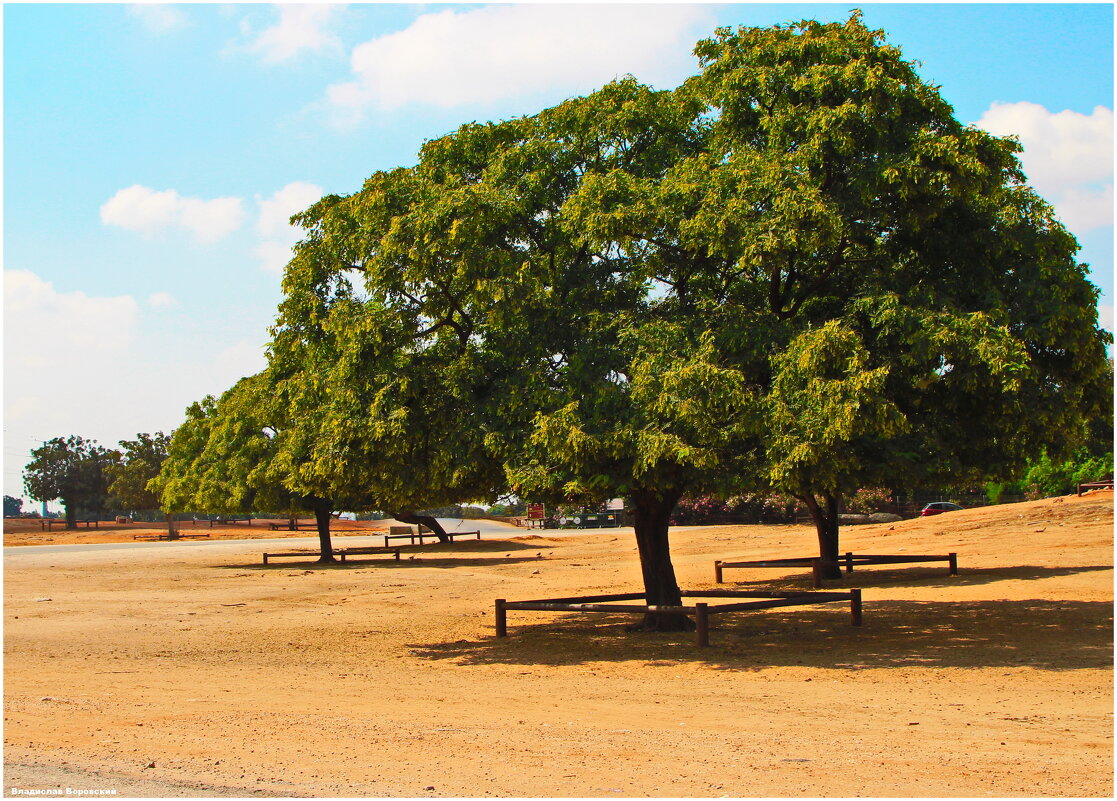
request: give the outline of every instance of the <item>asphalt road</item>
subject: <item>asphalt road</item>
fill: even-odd
[[[240,551],[247,545],[254,549],[265,550],[278,547],[285,549],[316,548],[318,540],[315,532],[307,532],[305,537],[206,540],[200,539],[154,542],[128,542],[10,546],[4,548],[4,562],[6,566],[14,567],[36,561],[45,556],[56,557],[74,554],[91,554],[143,550],[175,553],[184,548],[203,548],[212,553]],[[438,518],[448,534],[457,531],[480,531],[483,538],[507,539],[532,535],[545,536],[549,538],[609,534],[624,536],[634,533],[631,527],[591,529],[536,529],[520,528],[488,520],[466,520]],[[383,534],[344,536],[344,547],[383,546]]]

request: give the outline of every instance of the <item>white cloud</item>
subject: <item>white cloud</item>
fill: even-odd
[[[235,384],[241,378],[261,372],[267,365],[266,348],[258,344],[247,342],[239,342],[226,347],[216,354],[213,361],[216,378],[215,385],[220,388],[212,392],[218,395]]]
[[[137,3],[129,6],[128,11],[132,16],[137,17],[150,32],[160,34],[166,33],[183,28],[189,25],[189,20],[183,10],[177,6],[161,3]]]
[[[174,190],[156,191],[140,185],[134,185],[119,191],[100,208],[101,221],[107,225],[114,225],[138,232],[150,233],[169,228],[181,228],[190,232],[201,242],[214,242],[240,228],[244,218],[241,198],[221,197],[210,200],[181,196]]]
[[[1069,110],[1053,113],[1040,105],[1028,102],[998,103],[993,104],[975,124],[997,135],[1015,135],[1020,139],[1023,150],[1021,160],[1030,185],[1055,206],[1057,214],[1071,230],[1079,233],[1113,223],[1113,110],[1098,105],[1089,115]]]
[[[5,438],[22,448],[54,436],[80,435],[89,436],[98,414],[98,399],[103,387],[118,385],[126,393],[132,371],[125,357],[135,340],[139,309],[132,296],[92,297],[82,292],[61,292],[32,272],[24,270],[4,270],[4,416]],[[5,491],[22,490],[20,474],[24,464],[5,461],[4,481]],[[106,415],[116,413],[111,403]]]
[[[1099,327],[1114,333],[1114,306],[1111,304],[1099,303],[1098,308],[1098,321]]]
[[[170,294],[166,292],[158,292],[151,294],[148,298],[148,305],[153,308],[168,308],[178,305],[177,300]]]
[[[288,184],[266,199],[257,197],[259,212],[256,228],[261,240],[253,251],[263,270],[281,274],[292,254],[291,250],[302,234],[301,229],[290,225],[289,220],[292,215],[309,207],[322,197],[323,189],[311,183],[297,181]]]
[[[558,91],[570,94],[585,92],[626,73],[662,88],[676,84],[693,71],[692,45],[713,24],[709,8],[687,4],[641,5],[602,5],[517,4],[484,7],[467,11],[445,10],[421,16],[406,29],[365,42],[355,48],[350,59],[354,80],[327,88],[327,101],[334,110],[355,121],[367,106],[390,109],[413,103],[447,108],[469,104],[488,103],[520,95]]]
[[[214,338],[205,336],[207,322],[199,318],[193,331],[189,318],[168,326],[163,315],[144,311],[132,296],[94,297],[80,291],[61,291],[29,270],[4,270],[4,404],[5,440],[22,449],[49,437],[74,434],[94,439],[108,447],[139,432],[170,431],[182,421],[186,406],[207,394],[219,395],[241,377],[258,372],[266,366],[265,346],[266,334],[261,328],[259,342],[237,337],[213,346]],[[4,461],[4,488],[8,494],[22,495],[19,459]],[[147,299],[150,306],[159,307],[171,296],[158,292]]]
[[[138,305],[131,296],[107,297],[91,297],[82,292],[60,293],[32,272],[24,270],[4,270],[4,287],[5,373],[14,368],[14,375],[41,375],[43,370],[54,373],[55,365],[62,361],[93,365],[102,362],[106,356],[129,346],[138,314]]]
[[[316,52],[325,51],[339,54],[343,52],[342,42],[330,29],[336,18],[338,6],[319,4],[306,5],[278,5],[279,19],[276,24],[263,30],[244,48],[248,51],[258,55],[264,63],[273,64],[290,60],[305,52]]]
[[[306,209],[323,197],[323,191],[321,187],[307,182],[295,181],[276,191],[269,199],[256,198],[260,209],[257,224],[257,231],[265,237],[287,236],[293,229],[289,222],[291,216]]]
[[[1114,220],[1114,190],[1113,183],[1100,187],[1073,187],[1065,190],[1052,201],[1060,220],[1072,231],[1083,232],[1113,224]]]

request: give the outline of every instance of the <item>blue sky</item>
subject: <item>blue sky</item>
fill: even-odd
[[[173,430],[189,403],[259,369],[280,293],[281,268],[297,235],[285,221],[326,192],[353,193],[374,170],[414,163],[420,143],[469,122],[530,113],[628,73],[659,88],[672,88],[694,71],[693,43],[721,25],[765,25],[805,18],[843,20],[854,4],[475,5],[4,5],[4,493],[23,497],[21,473],[31,447],[52,436],[79,434],[111,446],[142,431]],[[866,24],[883,29],[954,107],[960,120],[1022,138],[1025,172],[1084,246],[1080,254],[1102,290],[1101,319],[1113,329],[1113,7],[1109,4],[862,4]]]

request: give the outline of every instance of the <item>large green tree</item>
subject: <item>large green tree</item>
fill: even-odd
[[[1074,259],[1076,243],[1023,182],[1013,143],[961,125],[933,86],[855,14],[846,22],[721,30],[697,47],[703,70],[675,91],[654,91],[627,78],[534,115],[498,123],[471,124],[423,146],[417,166],[376,173],[351,197],[329,196],[298,218],[309,233],[288,269],[276,352],[317,351],[317,363],[332,365],[302,407],[324,410],[304,479],[334,486],[359,470],[361,483],[392,494],[452,503],[495,485],[498,466],[511,490],[538,500],[592,501],[625,494],[633,507],[646,598],[651,605],[681,602],[669,549],[668,518],[682,493],[778,487],[802,497],[814,515],[823,557],[837,554],[837,510],[844,492],[885,479],[989,475],[1020,462],[1024,442],[1065,440],[1098,399],[1105,335],[1096,328],[1095,291]],[[678,617],[650,615],[650,629],[684,625]]]
[[[957,122],[949,105],[878,32],[866,29],[856,13],[846,24],[801,23],[766,29],[722,30],[696,48],[704,69],[685,87],[702,99],[711,118],[709,151],[695,162],[710,175],[690,224],[712,251],[731,257],[739,275],[731,292],[767,318],[746,326],[770,332],[769,374],[765,377],[768,479],[774,486],[802,497],[816,521],[822,556],[837,561],[837,513],[842,496],[860,486],[976,481],[1018,471],[1038,441],[1063,449],[1073,445],[1083,417],[1096,414],[1106,395],[1104,347],[1109,338],[1096,325],[1096,291],[1075,259],[1077,243],[1024,181],[1016,155],[1019,145]]]
[[[71,435],[53,438],[31,452],[32,460],[24,467],[24,486],[29,496],[37,501],[49,501],[60,499],[65,508],[66,529],[76,529],[76,516],[79,508],[88,512],[99,512],[104,509],[108,497],[107,482],[107,470],[116,460],[119,455],[100,446],[94,441]]]

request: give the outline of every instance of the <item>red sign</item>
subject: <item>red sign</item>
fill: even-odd
[[[527,504],[527,515],[528,519],[545,519],[545,504]]]

